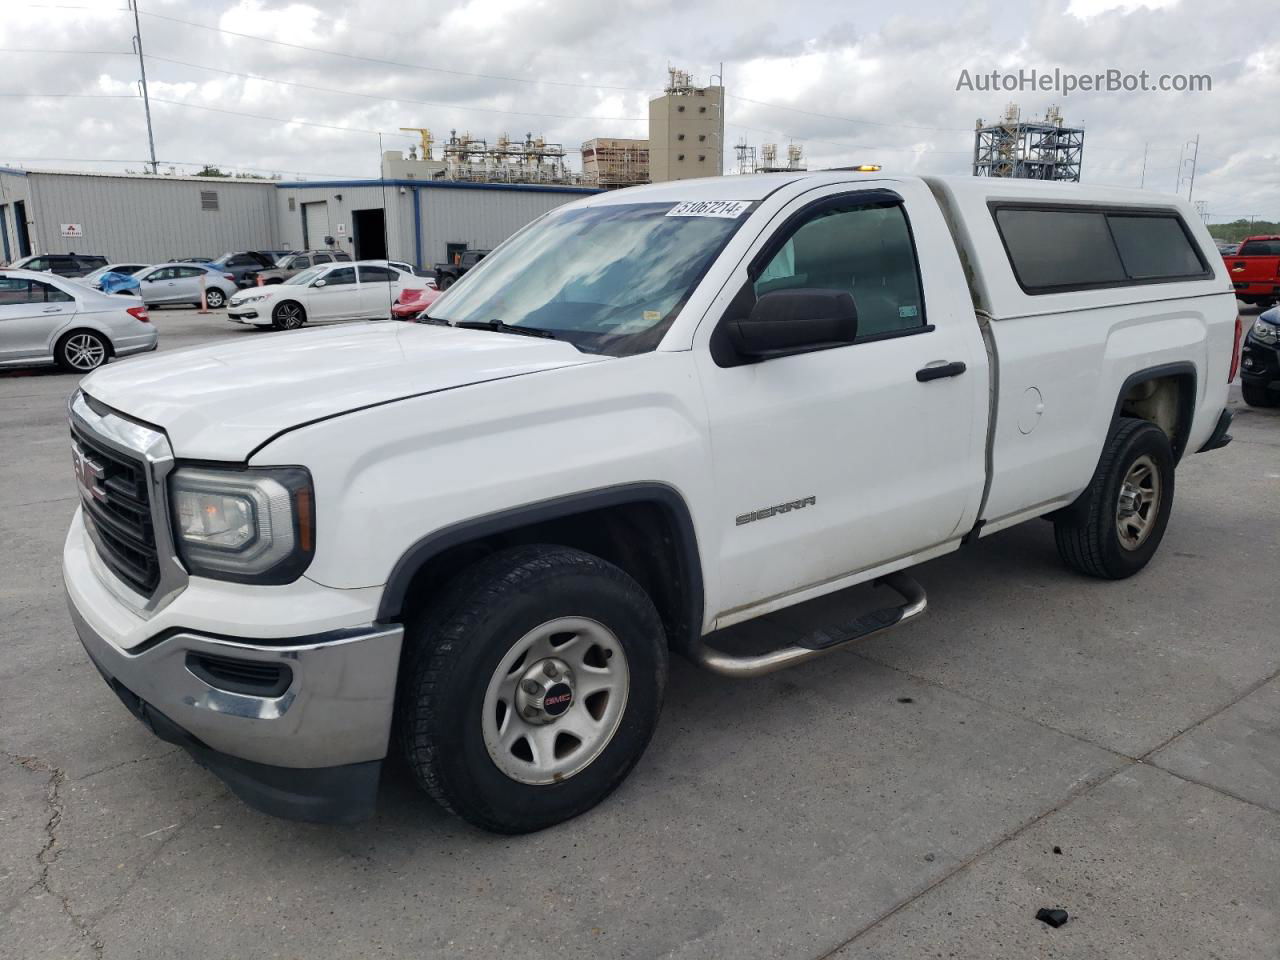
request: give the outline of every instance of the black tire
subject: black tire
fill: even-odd
[[[226,297],[221,289],[214,287],[208,287],[205,292],[205,303],[208,308],[213,309],[220,309],[226,304]]]
[[[1264,384],[1241,381],[1243,401],[1250,406],[1267,408],[1280,406],[1280,392],[1272,392]]]
[[[111,345],[102,335],[90,330],[74,330],[61,337],[55,347],[55,359],[59,367],[68,372],[85,374],[105,364],[111,357]]]
[[[448,289],[455,282],[455,278],[447,275],[437,280],[437,286],[439,290],[443,291]]]
[[[1174,459],[1168,438],[1158,426],[1147,421],[1122,417],[1113,427],[1090,485],[1073,505],[1054,516],[1055,540],[1060,557],[1069,566],[1086,575],[1109,579],[1122,579],[1133,575],[1146,566],[1160,544],[1166,529],[1174,495]],[[1137,546],[1125,546],[1118,530],[1121,498],[1126,478],[1145,456],[1158,474],[1159,492],[1152,511],[1149,506],[1150,525]]]
[[[306,323],[306,314],[303,306],[295,301],[285,301],[274,307],[272,319],[276,330],[288,330],[300,328]]]
[[[498,833],[517,834],[540,830],[579,815],[600,802],[618,786],[640,758],[653,733],[664,696],[668,664],[666,639],[659,615],[643,589],[621,569],[590,554],[561,546],[524,546],[498,552],[468,568],[428,608],[409,618],[397,709],[397,728],[405,756],[421,786],[447,809],[478,826]],[[586,618],[606,627],[621,648],[630,681],[616,726],[586,766],[551,783],[524,783],[501,771],[486,745],[482,722],[486,694],[505,657],[540,626],[564,617]],[[521,661],[518,671],[536,666]]]

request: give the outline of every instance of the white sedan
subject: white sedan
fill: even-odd
[[[349,320],[389,318],[394,303],[408,277],[384,261],[358,261],[354,263],[335,263],[312,267],[279,284],[249,288],[233,295],[228,303],[227,318],[234,322],[285,329],[295,329],[305,324]]]

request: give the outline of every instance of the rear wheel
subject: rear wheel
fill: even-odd
[[[93,370],[105,363],[110,353],[109,345],[101,335],[91,331],[75,331],[63,337],[59,342],[55,351],[56,361],[63,369],[74,372],[85,373]]]
[[[1263,384],[1242,381],[1241,385],[1243,398],[1246,404],[1257,407],[1271,407],[1280,406],[1280,392],[1272,392]]]
[[[287,301],[277,305],[272,313],[273,324],[276,329],[283,330],[297,329],[306,323],[306,314],[301,305],[292,301]]]
[[[397,708],[399,730],[406,757],[421,785],[444,806],[480,827],[502,833],[528,833],[567,820],[593,807],[618,786],[641,756],[655,727],[665,688],[667,661],[666,636],[655,608],[641,587],[618,567],[581,551],[555,546],[529,546],[500,551],[463,573],[427,612],[411,618],[406,635],[408,647]]]
[[[206,288],[205,295],[205,302],[208,308],[215,309],[221,308],[225,305],[226,297],[221,289],[214,287]]]
[[[1137,573],[1147,564],[1162,540],[1168,521],[1174,493],[1174,462],[1170,443],[1163,430],[1148,421],[1123,417],[1113,428],[1091,483],[1075,504],[1055,516],[1055,539],[1060,558],[1077,571],[1100,578],[1121,579]]]
[[[437,288],[443,291],[447,289],[455,282],[455,278],[446,275],[438,280]]]

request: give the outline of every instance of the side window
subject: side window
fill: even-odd
[[[296,257],[292,260],[291,267],[293,269],[300,270],[308,268],[312,265],[310,258],[306,257]],[[320,262],[318,258],[316,262]]]
[[[0,306],[7,306],[40,303],[53,303],[72,302],[74,298],[57,287],[40,281],[8,277],[0,277]]]
[[[794,289],[824,289],[851,293],[858,312],[858,339],[919,328],[925,324],[923,299],[914,248],[903,208],[897,204],[827,209],[807,220],[792,234],[754,280],[756,298],[772,292]]]
[[[313,259],[314,264],[324,264],[333,262],[333,258],[327,254],[316,254]]]
[[[175,268],[175,273],[177,277],[184,278],[195,278],[207,273],[205,271],[198,268],[187,267],[182,268]]]
[[[35,271],[44,271],[49,269],[50,265],[50,260],[46,257],[38,257],[29,261],[23,268]]]
[[[163,268],[146,275],[143,279],[149,281],[160,281],[173,279],[175,275],[175,268]]]
[[[394,281],[397,275],[392,271],[384,267],[378,266],[363,265],[359,265],[360,279],[361,283],[382,283]]]
[[[244,255],[232,256],[228,262],[228,266],[236,267],[245,266],[258,266],[257,259]]]
[[[327,286],[344,285],[354,285],[356,282],[355,267],[344,267],[335,269],[331,271],[324,277]]]
[[[1180,280],[1206,278],[1212,276],[1179,216],[1166,211],[1105,208],[1090,209],[1043,207],[995,207],[994,217],[1010,263],[1022,290],[1032,295]]]
[[[351,257],[344,253],[339,252],[334,254],[335,260],[342,262],[351,262]]]

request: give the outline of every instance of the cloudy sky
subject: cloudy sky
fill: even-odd
[[[1147,189],[1173,191],[1184,144],[1201,137],[1193,199],[1205,201],[1213,221],[1251,215],[1280,220],[1280,24],[1255,0],[1030,0],[1022,4],[800,0],[765,5],[732,0],[479,0],[425,3],[406,0],[139,0],[158,159],[186,173],[201,164],[282,174],[286,178],[377,175],[379,146],[405,149],[415,138],[398,127],[430,127],[439,138],[454,129],[485,138],[534,132],[573,149],[592,136],[645,136],[648,98],[659,93],[669,64],[689,70],[703,82],[722,68],[728,92],[726,141],[802,143],[810,167],[876,161],[892,172],[968,173],[975,118],[995,119],[1012,99],[1030,116],[1057,102],[1068,122],[1086,127],[1084,180],[1137,188],[1144,178]],[[126,0],[0,0],[4,27],[0,38],[0,164],[56,169],[139,169],[148,155],[142,103],[137,98],[138,62],[130,53],[135,24]],[[1203,92],[987,92],[956,89],[961,77],[1032,70],[1210,75],[1213,90]]]

